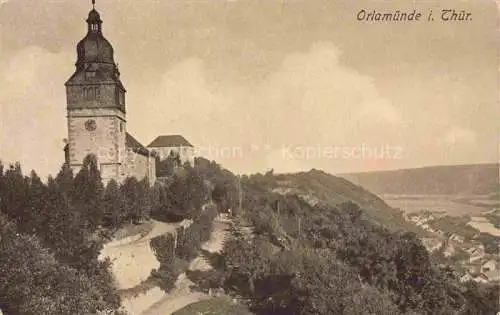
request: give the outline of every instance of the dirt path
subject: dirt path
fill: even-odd
[[[212,298],[207,294],[193,291],[189,288],[194,284],[183,272],[178,278],[175,285],[175,288],[160,301],[141,314],[142,315],[168,315],[188,305],[202,300]],[[222,251],[223,243],[227,233],[228,224],[217,220],[214,224],[214,231],[212,232],[211,239],[202,245],[203,249],[213,253]],[[189,268],[189,270],[206,270],[212,268],[201,255],[191,261]]]
[[[178,223],[166,223],[158,221],[153,221],[153,229],[145,236],[137,239],[133,236],[128,243],[122,240],[106,244],[100,254],[100,258],[109,258],[112,262],[112,271],[116,281],[117,289],[124,289],[133,288],[149,277],[151,270],[159,268],[159,263],[154,253],[149,244],[149,241],[157,236],[176,232],[176,228],[182,225],[190,224],[189,220]]]

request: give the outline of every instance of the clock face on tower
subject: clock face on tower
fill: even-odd
[[[96,128],[96,124],[95,120],[90,119],[85,122],[85,129],[88,131],[94,131]]]

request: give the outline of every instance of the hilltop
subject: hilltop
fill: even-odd
[[[336,206],[349,201],[358,204],[363,210],[364,217],[377,224],[382,225],[392,231],[398,231],[402,230],[415,232],[420,235],[425,234],[422,230],[414,225],[407,222],[404,218],[402,212],[395,209],[390,206],[383,200],[363,187],[354,184],[344,178],[327,173],[321,170],[311,169],[310,171],[304,172],[281,174],[274,174],[272,171],[265,174],[243,175],[240,180],[246,183],[261,194],[273,192],[282,195],[298,195],[309,203],[319,203],[331,206]],[[225,179],[226,185],[231,191],[233,203],[238,200],[238,197],[236,189],[238,178],[228,170],[222,170],[218,176]],[[204,178],[209,178],[213,180],[215,176],[205,171],[211,169],[210,161],[201,158],[197,158],[196,165],[205,170]]]
[[[422,235],[422,231],[411,224],[405,221],[401,212],[391,207],[383,200],[374,194],[362,187],[354,184],[344,178],[332,175],[320,170],[313,169],[307,172],[302,172],[290,174],[280,174],[275,176],[276,180],[275,185],[280,188],[278,191],[286,189],[290,192],[295,190],[289,190],[292,188],[321,202],[333,206],[337,206],[345,202],[350,201],[359,205],[363,210],[364,217],[375,223],[382,225],[393,231],[403,230],[415,232]]]
[[[471,284],[461,285],[452,268],[437,264],[427,251],[416,234],[408,233],[400,212],[394,210],[372,193],[341,178],[314,169],[307,172],[292,174],[274,174],[270,172],[236,178],[237,182],[227,183],[227,189],[233,184],[238,185],[240,206],[232,217],[232,226],[221,253],[208,257],[215,270],[197,276],[196,282],[214,289],[222,288],[226,294],[245,302],[255,314],[375,314],[413,315],[418,314],[494,314],[497,292],[497,287],[480,288]],[[234,201],[234,185],[225,196]],[[478,306],[471,296],[477,296],[482,304]]]
[[[499,171],[499,163],[494,164],[477,164],[445,166],[435,166],[410,169],[405,169],[390,171],[383,171],[356,173],[340,174],[338,175],[377,194],[414,195],[498,195]]]

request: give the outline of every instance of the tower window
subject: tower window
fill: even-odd
[[[124,94],[122,91],[118,90],[116,90],[116,95],[117,101],[119,105],[124,105],[125,101]]]
[[[85,74],[86,79],[90,78],[95,77],[96,73],[95,71],[86,71]]]
[[[83,88],[84,100],[90,101],[95,100],[99,100],[100,98],[100,88],[98,87],[89,87],[87,88]]]

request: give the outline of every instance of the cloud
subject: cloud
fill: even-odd
[[[137,95],[137,99],[147,100],[135,114],[141,116],[133,118],[138,131],[143,139],[151,139],[158,134],[169,133],[182,133],[197,145],[227,147],[241,147],[245,154],[239,158],[230,157],[219,161],[237,171],[260,171],[281,164],[287,169],[311,167],[315,164],[328,161],[290,161],[280,157],[279,150],[284,146],[328,146],[344,144],[352,145],[378,141],[374,130],[385,129],[388,135],[395,134],[391,128],[402,128],[403,117],[392,104],[380,96],[372,79],[340,64],[340,51],[331,42],[313,44],[308,51],[288,55],[276,71],[263,80],[252,85],[230,84],[209,80],[209,70],[201,59],[189,58],[179,63],[167,72],[152,93]],[[252,150],[251,147],[262,147],[269,146],[269,150]],[[383,140],[390,143],[392,139],[388,138]]]
[[[459,145],[471,145],[475,143],[476,141],[476,136],[475,132],[469,129],[467,129],[459,127],[451,127],[445,134],[443,138],[444,142],[448,145],[452,146]]]
[[[300,157],[288,158],[283,152],[283,147],[306,149],[311,146],[323,152],[332,147],[355,149],[363,145],[374,149],[387,145],[403,146],[405,157],[414,164],[426,158],[432,163],[431,155],[444,144],[452,145],[462,143],[474,145],[476,138],[474,131],[458,127],[445,130],[426,123],[425,119],[434,118],[427,115],[418,116],[420,129],[406,127],[416,117],[398,108],[390,101],[382,96],[372,78],[343,64],[341,52],[331,41],[312,44],[307,50],[288,54],[274,71],[259,81],[246,82],[229,82],[215,75],[207,62],[201,57],[187,58],[175,64],[156,80],[144,81],[142,77],[127,72],[127,129],[146,145],[159,134],[182,134],[196,146],[203,148],[204,155],[217,160],[229,169],[243,173],[262,171],[273,168],[279,173],[308,169],[313,167],[332,172],[364,169],[381,165],[385,168],[406,166],[403,160],[380,160],[321,155],[307,158]],[[52,53],[37,47],[28,47],[0,62],[0,84],[5,88],[0,95],[0,158],[7,162],[20,161],[26,171],[33,168],[41,175],[55,174],[63,161],[63,139],[67,136],[64,83],[73,71],[74,52]],[[441,143],[431,147],[428,139],[435,134],[443,139]],[[454,149],[454,154],[464,154]]]
[[[67,135],[65,113],[65,92],[63,84],[71,70],[67,67],[61,65],[61,60],[70,60],[71,57],[64,53],[54,54],[37,47],[27,47],[4,61],[0,66],[0,85],[6,89],[0,95],[0,106],[1,110],[0,123],[0,157],[4,163],[21,162],[25,172],[34,169],[43,177],[56,172],[63,162],[63,140]]]

